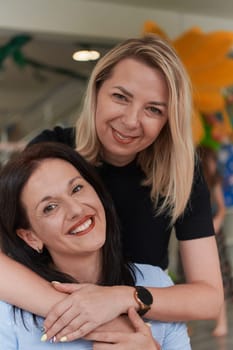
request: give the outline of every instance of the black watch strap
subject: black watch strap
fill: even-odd
[[[142,286],[135,286],[134,297],[139,306],[138,313],[141,317],[142,316],[148,311],[149,311],[153,302],[153,297],[149,290]]]

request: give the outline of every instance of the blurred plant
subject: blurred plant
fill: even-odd
[[[14,63],[19,67],[22,68],[26,66],[30,66],[36,69],[64,75],[74,78],[83,80],[87,80],[87,77],[77,72],[60,67],[49,65],[30,58],[25,55],[22,50],[25,45],[29,43],[33,39],[31,36],[22,34],[14,37],[8,41],[5,45],[0,46],[0,69],[3,69],[5,60],[12,57]]]

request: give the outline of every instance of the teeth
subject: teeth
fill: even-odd
[[[121,139],[127,139],[130,137],[124,136],[118,132],[116,131],[117,136]]]
[[[92,219],[91,218],[89,219],[81,225],[79,226],[74,230],[70,232],[70,234],[74,234],[73,235],[82,231],[86,230],[92,223]]]

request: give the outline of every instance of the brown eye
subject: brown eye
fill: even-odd
[[[83,187],[83,185],[77,185],[72,189],[72,193],[75,193],[80,191]]]
[[[122,94],[118,93],[114,93],[113,96],[114,98],[120,101],[127,101],[127,98]]]
[[[43,210],[43,213],[47,214],[56,208],[56,204],[51,204],[47,205]]]
[[[150,106],[149,108],[148,106],[148,110],[153,114],[158,115],[162,115],[162,110],[154,106]]]

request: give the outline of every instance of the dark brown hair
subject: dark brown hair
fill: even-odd
[[[99,284],[104,285],[115,285],[119,284],[134,285],[135,281],[135,277],[131,265],[125,262],[122,255],[122,251],[119,226],[113,203],[110,197],[99,178],[94,168],[86,161],[73,149],[63,144],[48,142],[33,145],[29,147],[3,167],[0,173],[0,236],[1,248],[4,253],[31,269],[48,281],[57,280],[61,282],[72,282],[73,278],[54,269],[51,257],[46,247],[41,255],[30,247],[15,233],[18,228],[28,229],[30,225],[26,212],[21,201],[21,194],[24,187],[30,177],[38,167],[43,160],[50,158],[61,159],[73,165],[79,172],[84,179],[93,187],[100,199],[105,210],[106,222],[106,241],[103,247],[102,274]]]

